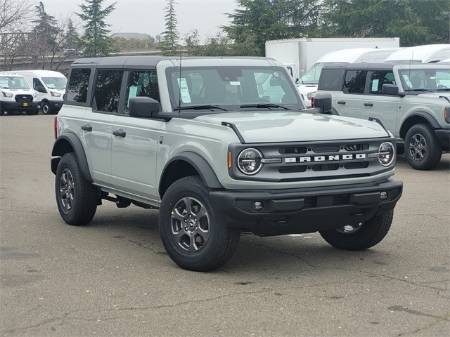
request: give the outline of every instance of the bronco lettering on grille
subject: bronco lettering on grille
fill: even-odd
[[[360,154],[345,154],[327,155],[311,156],[291,157],[285,158],[285,163],[299,163],[320,162],[337,161],[356,160],[367,159],[367,154],[362,153]]]

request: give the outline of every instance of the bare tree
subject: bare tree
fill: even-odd
[[[26,24],[25,24],[28,19],[30,14],[28,1],[6,0],[0,0],[0,65],[4,68],[9,69],[19,54],[20,50],[24,48],[29,37],[25,30]]]

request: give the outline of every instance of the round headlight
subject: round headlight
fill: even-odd
[[[258,173],[262,168],[262,161],[263,157],[261,152],[253,148],[249,148],[244,150],[239,154],[238,159],[238,163],[237,163],[239,170],[243,173],[247,175],[254,175]]]
[[[378,153],[378,159],[381,165],[386,166],[390,166],[393,162],[395,158],[395,148],[393,144],[389,142],[385,142],[380,145]]]

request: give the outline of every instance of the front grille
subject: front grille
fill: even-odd
[[[231,172],[232,176],[238,179],[289,182],[318,180],[328,180],[363,177],[376,175],[391,169],[381,165],[378,160],[378,151],[380,144],[387,141],[392,142],[390,138],[374,138],[376,139],[331,141],[289,143],[283,144],[278,143],[266,144],[240,144],[232,148],[233,153],[237,153],[247,147],[254,147],[261,151],[267,161],[259,173],[252,177],[242,175],[237,169]]]
[[[16,102],[21,104],[22,103],[32,103],[33,101],[33,96],[31,95],[16,95],[15,100]]]

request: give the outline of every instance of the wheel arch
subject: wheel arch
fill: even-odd
[[[52,152],[51,167],[51,171],[56,174],[57,167],[60,160],[63,155],[67,153],[74,153],[78,164],[83,176],[83,178],[92,183],[92,178],[90,172],[89,167],[84,149],[80,140],[75,134],[71,133],[65,133],[57,138],[53,147]]]
[[[433,128],[434,129],[435,129],[439,128],[439,124],[435,118],[430,114],[428,112],[422,111],[416,111],[413,113],[404,120],[400,129],[399,135],[403,140],[406,136],[406,134],[411,127],[416,124],[427,124]]]
[[[179,154],[170,160],[165,166],[160,177],[159,190],[160,197],[162,198],[164,194],[172,183],[182,178],[189,176],[199,176],[202,181],[208,188],[215,189],[223,188],[209,163],[201,156],[193,152],[186,152]]]

